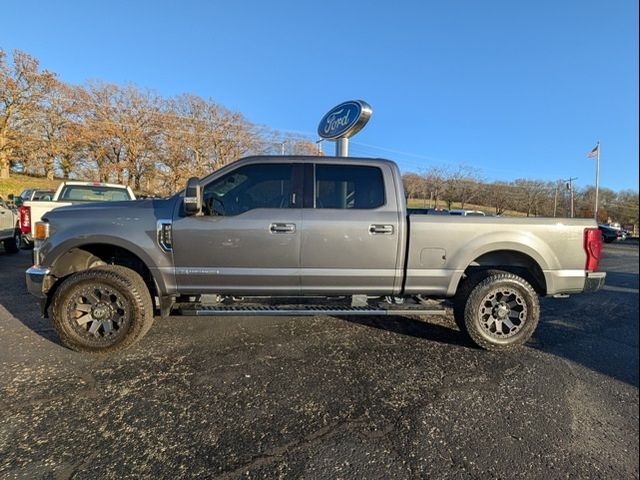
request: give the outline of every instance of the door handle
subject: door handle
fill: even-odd
[[[369,226],[369,233],[372,234],[384,234],[389,235],[393,234],[394,230],[394,229],[393,225],[387,225],[373,224]]]
[[[269,229],[271,233],[295,233],[296,229],[296,225],[295,224],[287,223],[271,223]]]

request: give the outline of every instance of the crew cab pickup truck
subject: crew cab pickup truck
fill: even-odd
[[[38,198],[25,201],[19,209],[20,219],[20,227],[22,234],[22,243],[26,246],[33,246],[32,227],[47,212],[60,207],[82,203],[127,200],[135,200],[135,195],[129,187],[123,185],[103,183],[75,181],[64,181],[58,187],[49,202]]]
[[[602,245],[601,235],[593,220],[407,215],[401,176],[396,164],[388,160],[355,158],[261,156],[241,159],[204,178],[191,178],[183,191],[168,199],[77,205],[50,210],[35,227],[34,265],[25,272],[29,291],[40,298],[62,342],[72,349],[91,352],[116,350],[131,345],[146,333],[157,315],[420,315],[444,312],[439,302],[449,298],[457,324],[479,347],[502,351],[525,343],[535,330],[539,316],[538,296],[556,296],[598,290],[604,284],[605,274],[597,271]]]

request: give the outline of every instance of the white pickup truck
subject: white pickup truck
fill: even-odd
[[[5,251],[8,253],[17,253],[19,249],[19,245],[20,237],[18,227],[17,229],[18,217],[16,211],[12,206],[8,204],[0,196],[0,242],[3,243]]]
[[[65,181],[59,185],[51,201],[25,201],[19,210],[20,220],[20,227],[23,245],[33,247],[32,225],[41,220],[42,216],[46,213],[57,208],[77,204],[93,202],[135,200],[135,196],[131,188],[123,185],[93,182],[71,181]]]

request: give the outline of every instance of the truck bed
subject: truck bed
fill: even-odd
[[[471,217],[432,215],[408,215],[409,235],[406,269],[405,293],[426,293],[436,296],[452,296],[458,283],[466,268],[475,262],[480,266],[501,255],[505,257],[505,264],[531,269],[537,264],[546,286],[546,294],[568,293],[582,291],[584,286],[586,254],[584,249],[575,247],[583,244],[584,229],[597,227],[595,221],[587,219],[504,217]]]

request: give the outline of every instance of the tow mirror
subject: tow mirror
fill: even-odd
[[[183,202],[185,215],[189,216],[201,214],[201,191],[200,182],[198,177],[192,177],[188,179],[185,191]]]

